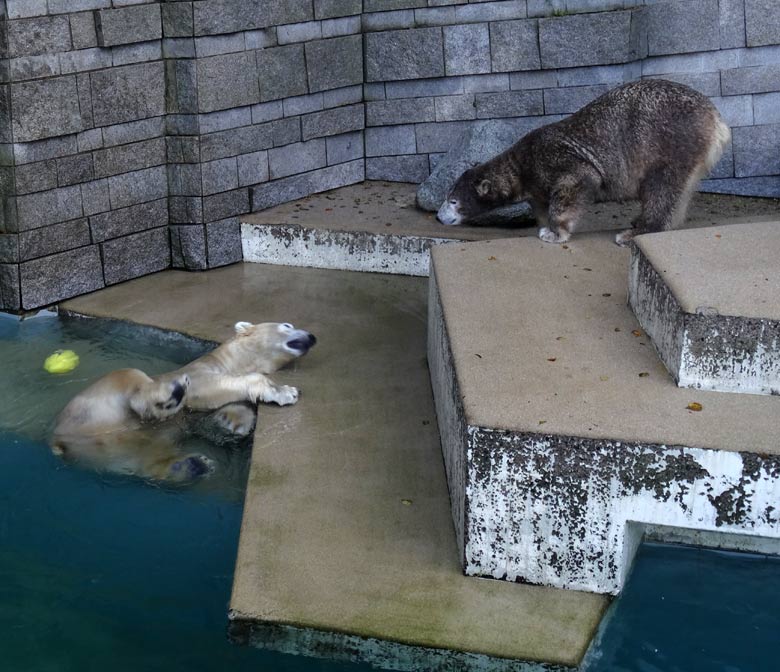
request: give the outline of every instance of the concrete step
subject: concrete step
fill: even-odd
[[[370,181],[325,192],[241,217],[244,261],[286,265],[424,276],[428,275],[430,246],[455,241],[473,241],[536,236],[536,227],[518,227],[500,216],[496,217],[494,226],[445,226],[438,223],[433,213],[422,212],[415,207],[416,184]],[[690,208],[687,226],[706,226],[749,216],[776,216],[776,202],[768,199],[740,198],[708,194],[697,194]],[[614,230],[626,227],[639,211],[636,203],[590,205],[580,228],[581,232]]]
[[[274,380],[301,388],[301,400],[293,407],[262,406],[255,435],[231,603],[230,633],[236,642],[292,653],[372,663],[386,670],[463,670],[532,672],[575,669],[581,661],[609,601],[602,596],[464,577],[460,567],[425,355],[427,280],[241,263],[201,274],[171,271],[123,283],[66,303],[71,311],[130,320],[218,341],[230,336],[235,321],[290,321],[317,334],[318,345],[292,368],[274,374]]]
[[[779,552],[780,520],[776,507],[780,491],[780,397],[725,394],[677,387],[627,304],[628,251],[615,246],[609,234],[576,235],[567,246],[548,245],[531,238],[439,246],[433,249],[429,304],[428,355],[460,555],[467,574],[604,593],[618,593],[624,582],[636,547],[643,534],[709,545]]]
[[[780,257],[780,222],[776,221],[717,227],[704,230],[685,230],[640,236],[636,240],[630,266],[629,301],[642,327],[650,336],[662,360],[680,386],[722,391],[780,395],[780,276],[777,271]]]

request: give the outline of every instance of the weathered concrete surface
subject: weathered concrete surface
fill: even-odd
[[[780,278],[777,273],[780,250],[780,225],[779,221],[754,223],[700,230],[675,231],[638,237],[631,258],[629,290],[630,304],[670,372],[681,387],[761,394],[780,394]]]
[[[763,537],[766,552],[780,552],[776,504],[780,489],[780,398],[722,394],[677,388],[626,304],[627,251],[616,247],[604,233],[576,237],[567,245],[555,247],[530,238],[434,247],[429,320],[429,360],[461,558],[467,573],[607,593],[619,592],[645,525]],[[741,547],[736,535],[726,546]],[[691,403],[701,404],[701,411],[690,410]]]
[[[446,242],[484,240],[536,236],[536,228],[525,223],[520,228],[510,216],[503,218],[494,212],[491,226],[445,226],[438,223],[432,213],[423,212],[415,207],[415,184],[369,181],[315,195],[241,217],[244,260],[285,265],[416,275],[428,275],[430,246]],[[707,226],[751,212],[753,217],[776,216],[775,201],[699,194],[693,200],[687,226]],[[619,229],[626,226],[637,213],[637,204],[595,204],[588,209],[580,231],[584,232]]]
[[[284,320],[308,328],[319,337],[317,346],[291,370],[280,371],[274,378],[303,390],[296,407],[263,407],[254,445],[231,607],[234,639],[284,651],[372,662],[387,668],[410,670],[559,670],[578,665],[608,602],[601,596],[463,577],[458,560],[425,356],[426,283],[421,279],[242,264],[199,274],[171,271],[136,280],[66,303],[69,310],[136,321],[213,340],[224,340],[237,320]]]

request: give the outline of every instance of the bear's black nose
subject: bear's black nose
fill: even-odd
[[[179,383],[175,383],[172,394],[172,398],[176,401],[177,404],[181,403],[185,393],[185,387]]]

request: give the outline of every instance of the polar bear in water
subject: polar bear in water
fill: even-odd
[[[213,422],[235,435],[246,436],[252,429],[256,419],[255,404],[262,402],[286,405],[296,403],[299,391],[293,387],[274,383],[267,375],[306,353],[316,343],[316,338],[308,332],[294,328],[291,324],[238,322],[235,326],[235,335],[219,347],[175,371],[151,378],[139,369],[122,369],[108,374],[74,397],[57,417],[51,443],[53,452],[67,460],[74,460],[107,471],[131,474],[155,480],[187,481],[213,471],[213,461],[205,455],[181,452],[180,444],[186,430],[177,413],[186,407],[194,411],[214,411]]]

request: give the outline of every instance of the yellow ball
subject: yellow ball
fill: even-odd
[[[65,373],[72,371],[79,363],[79,357],[73,350],[58,350],[45,359],[44,368],[47,372],[54,374]]]

